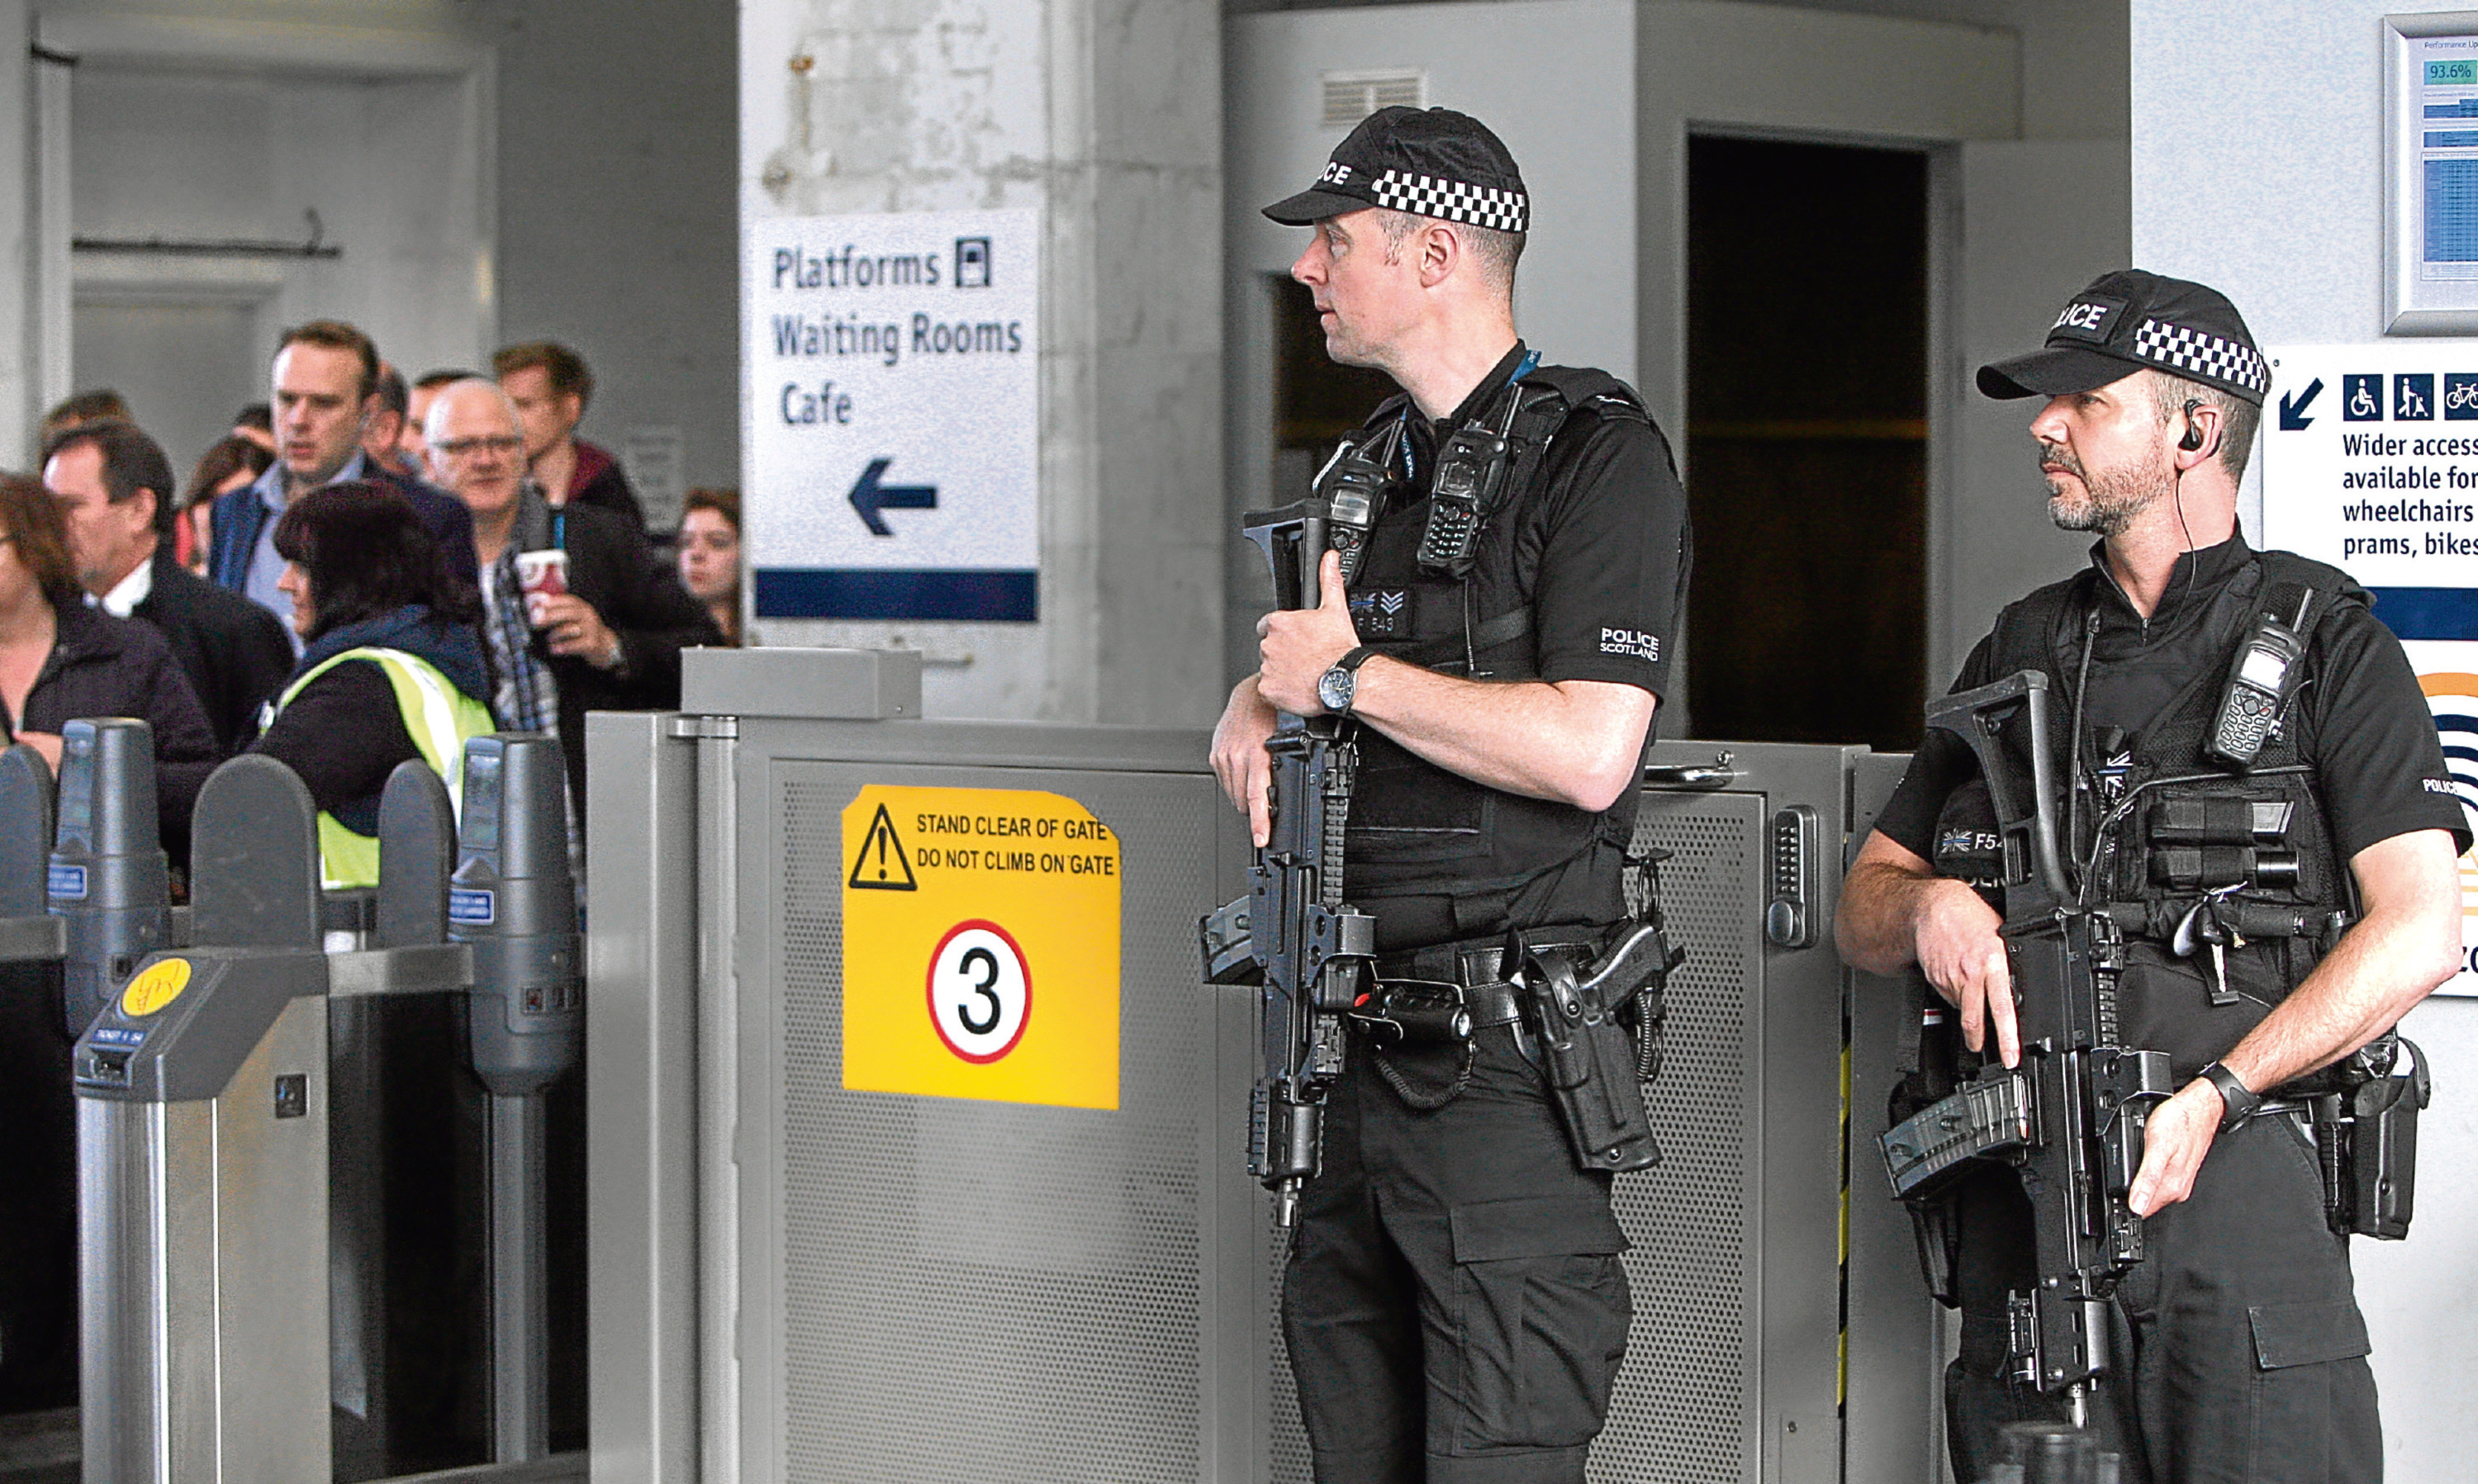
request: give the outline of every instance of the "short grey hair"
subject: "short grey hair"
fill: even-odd
[[[2223,431],[2216,458],[2234,483],[2242,481],[2261,418],[2261,407],[2225,390],[2154,368],[2152,390],[2156,413],[2163,428],[2184,415],[2188,403],[2211,407],[2220,412]]]
[[[441,389],[426,410],[423,434],[426,442],[438,442],[445,407],[454,394],[467,389],[483,389],[492,393],[505,414],[510,428],[521,436],[523,425],[514,399],[497,382],[482,377],[468,377],[450,383]]]
[[[1435,220],[1454,231],[1484,275],[1510,294],[1517,264],[1527,240],[1527,235],[1379,208],[1378,220],[1386,240],[1388,262],[1395,260],[1405,238],[1418,226]]]

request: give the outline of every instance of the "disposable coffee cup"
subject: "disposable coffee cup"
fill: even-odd
[[[516,562],[519,587],[524,598],[529,625],[540,627],[544,625],[543,603],[548,596],[568,593],[569,553],[562,548],[518,552]]]

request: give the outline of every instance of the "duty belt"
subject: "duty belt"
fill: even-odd
[[[1378,983],[1400,982],[1458,985],[1474,1029],[1515,1023],[1521,1015],[1517,989],[1503,977],[1504,939],[1451,943],[1378,957],[1373,968]],[[1542,940],[1531,946],[1577,946],[1598,951],[1598,937],[1586,937],[1565,940]]]

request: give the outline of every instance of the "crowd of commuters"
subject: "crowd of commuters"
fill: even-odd
[[[617,458],[577,436],[594,392],[594,374],[575,350],[549,340],[508,345],[492,358],[490,374],[442,367],[409,379],[354,325],[321,318],[287,331],[272,351],[266,401],[248,404],[178,485],[168,458],[119,393],[98,388],[63,400],[43,420],[39,479],[0,475],[0,721],[57,767],[61,724],[78,716],[138,716],[153,724],[165,843],[180,862],[196,790],[218,761],[248,749],[278,757],[302,777],[316,804],[329,886],[374,881],[376,799],[391,769],[410,757],[451,771],[466,737],[491,729],[549,731],[564,744],[580,843],[586,712],[675,706],[684,647],[740,642],[737,492],[694,490],[672,554],[647,531],[645,510]]]
[[[266,389],[178,481],[167,453],[123,396],[100,388],[65,399],[44,417],[36,475],[0,473],[0,741],[28,745],[57,771],[66,723],[82,717],[138,717],[152,728],[161,828],[178,893],[185,893],[190,815],[202,785],[222,760],[251,750],[289,766],[314,802],[325,886],[374,886],[379,876],[378,801],[392,770],[417,759],[458,783],[466,740],[494,730],[551,733],[568,764],[571,861],[583,880],[584,717],[589,711],[675,707],[684,648],[740,641],[737,495],[697,490],[673,555],[613,455],[577,436],[594,393],[594,375],[575,350],[545,340],[507,346],[485,373],[447,366],[410,376],[352,324],[318,318],[286,331],[271,350]],[[0,1226],[0,1412],[75,1399],[68,1090],[59,994],[0,965],[0,1117],[18,1134],[0,1179],[20,1195]],[[581,1178],[581,1120],[571,1081],[550,1134],[556,1183]],[[573,1220],[553,1216],[565,1271],[583,1270]]]

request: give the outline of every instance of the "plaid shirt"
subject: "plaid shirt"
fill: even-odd
[[[494,707],[502,725],[514,731],[558,732],[558,694],[555,677],[531,650],[532,632],[517,570],[515,543],[511,542],[484,574],[485,630],[497,674]]]

